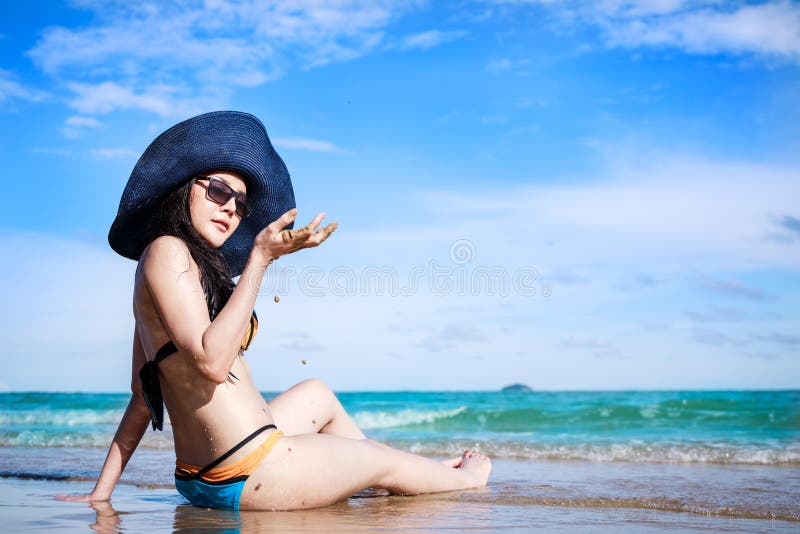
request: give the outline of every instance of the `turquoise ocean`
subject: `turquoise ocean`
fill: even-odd
[[[607,506],[633,507],[800,521],[800,391],[496,392],[340,392],[338,398],[368,436],[412,452],[440,458],[455,456],[467,449],[479,450],[504,465],[502,479],[495,488],[497,498],[519,499],[534,504],[565,506]],[[128,394],[10,392],[0,393],[0,474],[4,477],[53,480],[90,480],[95,477],[128,401]],[[162,433],[148,430],[123,479],[131,484],[170,487],[174,455],[169,424]],[[275,394],[263,393],[268,401]]]

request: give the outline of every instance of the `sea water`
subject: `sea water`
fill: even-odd
[[[648,392],[342,392],[337,396],[359,426],[371,437],[426,455],[449,455],[474,447],[496,458],[611,461],[659,463],[707,463],[800,466],[800,391],[662,391]],[[0,393],[0,447],[107,448],[129,399],[128,394],[66,393],[28,393]],[[172,439],[168,427],[166,432],[148,432],[141,446],[147,448],[172,449]],[[274,394],[263,394],[268,401]]]
[[[800,391],[456,392],[340,392],[338,398],[368,436],[409,451],[434,457],[451,457],[469,449],[482,451],[503,465],[489,498],[538,505],[656,509],[747,517],[800,520]],[[8,477],[89,480],[96,476],[129,398],[127,394],[0,392],[0,475]],[[123,479],[128,483],[170,486],[173,457],[171,429],[167,423],[164,432],[147,432]],[[275,394],[263,394],[268,401]]]

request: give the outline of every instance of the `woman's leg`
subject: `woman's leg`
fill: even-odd
[[[298,434],[321,433],[356,439],[365,439],[366,437],[347,413],[335,395],[325,383],[317,379],[309,379],[299,383],[273,399],[268,404],[276,426],[289,436]]]
[[[423,457],[401,451],[375,441],[366,439],[351,439],[317,433],[282,437],[267,457],[246,482],[240,503],[242,509],[280,510],[321,507],[343,500],[368,487],[378,487],[387,489],[394,493],[412,494],[448,491],[485,486],[491,469],[490,459],[478,454],[466,454],[457,469]]]
[[[269,402],[270,411],[277,426],[287,435],[293,435],[313,433],[321,433],[356,439],[365,439],[366,437],[346,411],[331,389],[322,381],[318,379],[309,379],[299,383],[276,397]],[[460,456],[440,462],[449,467],[458,467],[462,461]]]

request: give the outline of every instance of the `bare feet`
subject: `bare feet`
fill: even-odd
[[[478,486],[486,486],[492,468],[490,459],[481,453],[466,451],[461,459],[461,464],[457,468],[468,472],[473,475],[478,483]]]
[[[448,467],[454,468],[458,468],[461,465],[462,461],[462,456],[459,456],[454,458],[440,461],[442,464]]]

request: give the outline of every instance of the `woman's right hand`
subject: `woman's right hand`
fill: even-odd
[[[258,254],[265,263],[269,263],[280,256],[291,253],[304,248],[310,248],[318,246],[329,237],[338,226],[336,222],[329,224],[317,232],[318,227],[326,213],[319,213],[311,222],[301,229],[285,230],[283,229],[296,219],[297,209],[293,208],[263,229],[255,238],[253,252]]]

